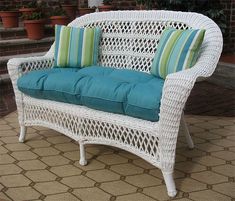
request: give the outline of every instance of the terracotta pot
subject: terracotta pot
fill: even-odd
[[[80,16],[91,13],[95,12],[95,8],[78,8],[78,12],[79,16]]]
[[[51,23],[54,27],[56,24],[61,25],[67,25],[69,21],[69,18],[66,16],[52,16],[50,17]]]
[[[72,20],[76,18],[76,5],[62,5],[63,10],[65,11],[70,20]]]
[[[113,10],[113,6],[111,5],[104,5],[102,6],[98,6],[99,13],[100,12],[110,11]]]
[[[19,21],[18,16],[19,18],[19,12],[17,11],[1,11],[0,13],[0,17],[1,16],[4,28],[9,28],[18,27]]]
[[[44,36],[44,28],[45,20],[43,19],[39,19],[41,20],[26,20],[24,21],[24,25],[26,29],[28,38],[34,40],[39,40],[43,38]]]
[[[23,15],[30,15],[34,12],[37,11],[37,8],[20,8],[19,10],[22,14]]]

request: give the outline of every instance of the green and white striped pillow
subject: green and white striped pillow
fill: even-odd
[[[168,74],[180,71],[192,67],[196,62],[203,39],[204,38],[205,30],[196,29],[180,30],[175,29],[171,28],[167,28],[162,34],[157,48],[151,68],[151,74],[165,79]]]
[[[98,47],[100,39],[101,32],[100,28],[80,28],[57,25],[55,27],[55,64],[54,62],[55,67],[84,67],[98,64],[97,63],[98,57]]]

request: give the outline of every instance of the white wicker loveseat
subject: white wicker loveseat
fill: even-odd
[[[183,126],[189,146],[193,148],[193,143],[186,126],[183,114],[183,109],[186,101],[198,77],[207,77],[211,75],[215,69],[221,53],[223,44],[221,31],[213,21],[205,16],[195,13],[190,13],[166,11],[114,11],[110,12],[94,13],[75,19],[68,26],[87,27],[99,26],[102,30],[102,36],[100,46],[99,64],[106,66],[131,69],[139,71],[149,72],[151,64],[161,32],[168,26],[180,29],[194,28],[197,29],[205,29],[206,31],[199,58],[195,66],[190,69],[168,75],[164,83],[163,92],[161,100],[160,114],[160,118],[158,122],[153,122],[118,114],[109,113],[96,110],[81,106],[52,101],[33,98],[20,92],[17,87],[17,79],[22,75],[30,71],[49,68],[53,67],[53,62],[54,46],[53,45],[46,55],[41,57],[17,58],[9,60],[8,65],[8,69],[14,89],[18,113],[19,123],[21,127],[19,141],[23,142],[25,137],[26,127],[35,125],[44,126],[58,131],[79,142],[80,146],[80,165],[86,165],[84,144],[104,144],[121,148],[137,155],[159,168],[163,174],[169,196],[173,197],[177,193],[173,177],[175,158],[175,153],[178,133],[180,124]]]

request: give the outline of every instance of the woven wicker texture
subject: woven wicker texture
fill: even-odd
[[[162,170],[168,191],[168,196],[175,196],[176,192],[172,175],[175,161],[175,151],[179,127],[183,109],[186,101],[198,77],[207,77],[211,75],[215,69],[221,53],[223,44],[221,31],[213,21],[206,17],[200,14],[166,11],[115,11],[109,12],[95,13],[78,18],[69,24],[69,26],[86,27],[92,27],[96,26],[101,28],[103,33],[100,46],[99,63],[105,66],[109,66],[117,68],[125,68],[147,72],[149,72],[155,51],[161,34],[164,29],[169,26],[179,29],[185,29],[189,28],[200,29],[205,29],[206,31],[199,58],[195,66],[191,69],[175,73],[168,75],[164,85],[160,111],[160,121],[155,123],[121,115],[108,113],[90,109],[80,106],[44,100],[38,100],[24,95],[19,92],[16,85],[17,78],[28,71],[49,68],[53,66],[53,55],[54,45],[44,57],[37,57],[17,59],[13,59],[8,62],[8,68],[15,92],[18,111],[19,121],[21,128],[21,135],[20,140],[23,141],[24,136],[25,126],[38,125],[48,127],[57,130],[74,139],[80,142],[81,148],[85,144],[105,144],[119,147],[142,157],[149,162]],[[85,160],[85,156],[81,154],[81,164],[86,164]],[[188,136],[186,127],[184,133]]]

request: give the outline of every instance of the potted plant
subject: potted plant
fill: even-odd
[[[54,27],[56,24],[63,25],[67,25],[68,23],[69,18],[68,17],[66,14],[66,12],[60,7],[55,7],[52,12],[52,14],[50,18],[51,22],[51,23]]]
[[[77,9],[76,3],[71,0],[64,0],[62,4],[61,5],[63,9],[66,13],[70,20],[72,20],[76,18],[76,7]]]
[[[37,2],[38,1],[34,0],[30,2],[25,5],[22,6],[19,10],[22,14],[23,15],[29,15],[36,11],[37,11],[37,6],[38,8]]]
[[[27,34],[28,38],[34,40],[38,40],[44,37],[44,28],[45,20],[43,15],[41,11],[36,11],[38,12],[33,12],[33,13],[29,15],[25,15],[24,18],[24,25],[27,32]]]
[[[112,10],[113,8],[113,6],[111,4],[112,0],[103,0],[103,5],[102,6],[98,6],[99,12],[108,11]]]
[[[18,27],[19,21],[19,13],[16,9],[16,7],[12,6],[5,6],[1,12],[0,10],[0,16],[2,20],[3,26],[5,28],[9,28]]]
[[[151,0],[136,0],[136,9],[139,10],[149,10],[153,8],[153,4],[154,2]],[[157,1],[154,3],[157,5]]]

